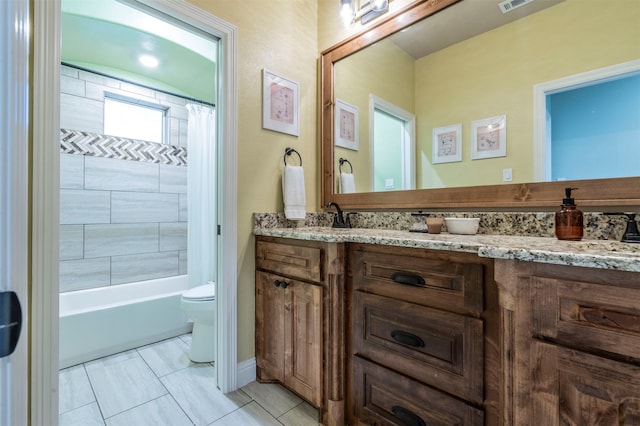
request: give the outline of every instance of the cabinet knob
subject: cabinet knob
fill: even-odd
[[[275,287],[280,287],[284,289],[288,287],[289,285],[287,282],[276,279],[275,279],[273,284],[274,284]]]

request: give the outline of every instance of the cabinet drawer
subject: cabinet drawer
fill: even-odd
[[[322,260],[322,250],[318,248],[262,241],[258,241],[256,245],[256,268],[266,270],[297,278],[318,282],[323,281],[321,264]]]
[[[480,314],[483,309],[483,266],[478,264],[456,262],[440,259],[431,259],[418,256],[414,257],[362,251],[355,251],[352,260],[354,289],[359,289],[426,305],[453,311]]]
[[[362,424],[383,425],[484,425],[484,415],[483,411],[416,381],[359,357],[353,357],[354,373],[354,414]]]
[[[483,400],[483,325],[482,320],[458,314],[447,312],[356,290],[354,294],[354,312],[353,351],[374,361],[450,393],[480,404]]]
[[[623,363],[550,344],[534,341],[532,345],[532,367],[536,374],[531,375],[534,382],[531,398],[532,408],[530,424],[551,426],[596,424],[600,426],[640,425],[640,366]]]
[[[640,359],[640,289],[624,288],[564,279],[556,279],[531,276],[531,298],[533,309],[533,331],[540,335],[550,337],[577,347],[600,350],[633,358]]]

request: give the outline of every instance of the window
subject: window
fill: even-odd
[[[111,94],[105,94],[104,113],[104,134],[159,143],[163,143],[165,134],[165,124],[166,108],[162,106],[130,98],[126,98]]]

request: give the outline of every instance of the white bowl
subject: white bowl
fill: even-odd
[[[452,234],[459,234],[472,235],[477,233],[479,226],[480,218],[444,218],[445,222],[448,232]]]

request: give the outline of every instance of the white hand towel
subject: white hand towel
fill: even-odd
[[[345,194],[348,193],[354,193],[355,191],[355,184],[354,177],[352,173],[340,173],[340,187],[341,193]]]
[[[305,219],[306,212],[305,209],[306,204],[305,193],[303,168],[300,166],[293,166],[285,165],[282,178],[283,190],[283,196],[285,215],[286,219]]]

